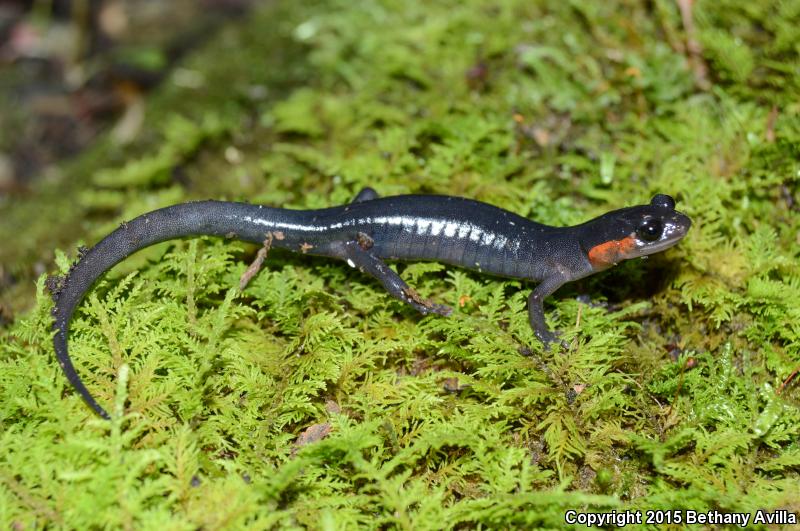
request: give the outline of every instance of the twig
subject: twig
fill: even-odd
[[[775,131],[775,127],[776,121],[778,117],[778,107],[774,105],[771,109],[767,117],[765,135],[766,140],[770,143],[774,143],[776,139]]]
[[[799,372],[800,374],[800,367],[798,367],[784,380],[778,389],[776,393],[778,395],[780,395],[783,390],[794,378]]]
[[[703,50],[701,45],[696,36],[696,30],[693,19],[692,8],[694,0],[677,0],[678,7],[680,11],[683,25],[686,35],[686,47],[690,64],[693,72],[696,85],[703,90],[708,90],[711,86],[707,76],[708,69],[702,56]]]
[[[240,290],[243,291],[252,278],[259,272],[267,256],[268,252],[271,247],[273,239],[273,232],[267,232],[262,248],[259,250],[255,259],[247,269],[241,276],[239,286]]]
[[[673,400],[670,404],[667,416],[671,414],[673,406],[677,401],[684,382],[684,377],[687,369],[691,369],[696,365],[696,361],[694,357],[689,357],[682,366],[678,382]]]

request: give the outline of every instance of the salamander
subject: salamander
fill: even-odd
[[[269,242],[270,247],[338,259],[378,280],[390,294],[424,314],[450,315],[452,308],[421,298],[385,261],[390,260],[431,260],[495,275],[539,282],[528,298],[529,321],[536,337],[547,346],[558,337],[546,326],[542,301],[564,284],[607,269],[624,260],[645,256],[668,249],[682,239],[690,228],[692,220],[675,209],[675,201],[668,195],[658,194],[647,204],[614,210],[582,224],[569,227],[555,227],[541,224],[490,204],[459,197],[430,195],[405,195],[381,198],[372,188],[364,188],[349,205],[313,210],[295,210],[226,201],[187,202],[149,212],[121,225],[91,249],[84,249],[67,275],[49,283],[54,300],[54,348],[59,363],[70,383],[97,414],[106,419],[110,416],[94,399],[74,368],[67,347],[70,320],[78,304],[97,279],[117,263],[141,249],[166,240],[203,235],[232,238],[255,243]]]

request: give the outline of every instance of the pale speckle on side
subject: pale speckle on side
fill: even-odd
[[[475,226],[471,226],[471,231],[469,235],[469,239],[474,242],[478,242],[482,234],[482,230],[479,227]]]

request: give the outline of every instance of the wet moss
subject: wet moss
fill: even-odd
[[[563,352],[544,351],[532,337],[524,305],[529,286],[431,264],[398,265],[399,271],[422,295],[456,307],[452,318],[420,317],[353,270],[328,261],[274,251],[242,294],[235,288],[256,247],[205,239],[168,243],[107,276],[85,300],[72,328],[71,351],[90,389],[120,413],[111,424],[95,420],[68,386],[51,354],[49,301],[40,278],[34,308],[4,332],[0,360],[0,515],[7,525],[233,527],[379,527],[404,528],[561,526],[566,509],[800,510],[795,493],[800,469],[797,369],[800,365],[797,180],[800,175],[800,109],[797,105],[796,3],[697,2],[692,36],[673,2],[540,4],[515,0],[411,3],[389,0],[357,3],[332,1],[299,7],[277,3],[186,62],[207,83],[202,91],[168,84],[147,104],[148,129],[132,147],[105,144],[64,172],[85,168],[80,179],[52,186],[65,213],[53,233],[33,225],[17,259],[100,237],[120,221],[159,206],[206,195],[308,209],[349,201],[366,184],[385,194],[423,191],[471,196],[551,224],[569,224],[667,192],[695,222],[689,236],[674,250],[574,284],[547,304],[547,315],[571,346]],[[273,29],[292,46],[273,49]],[[71,259],[60,254],[59,270],[66,271]]]

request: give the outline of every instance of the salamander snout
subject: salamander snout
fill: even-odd
[[[634,256],[643,256],[662,251],[674,245],[685,236],[692,224],[691,219],[683,213],[674,210],[675,202],[671,196],[663,194],[657,194],[652,199],[649,206],[642,208],[638,213],[638,218],[633,236],[635,243],[635,248],[632,253]]]

